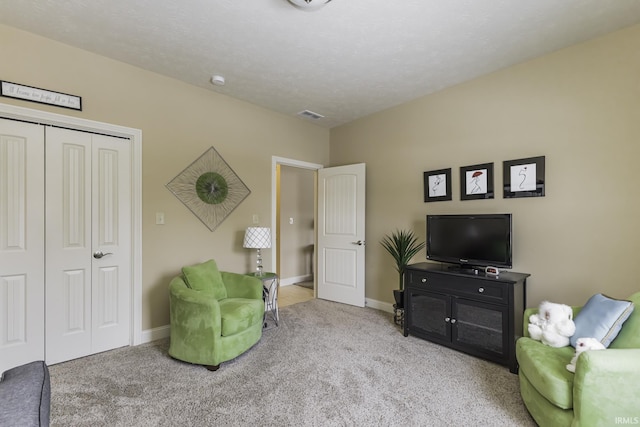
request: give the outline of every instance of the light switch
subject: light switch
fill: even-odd
[[[289,224],[292,225],[294,224],[294,219],[295,218],[291,217],[289,219]]]
[[[156,224],[159,225],[163,225],[165,224],[165,220],[164,213],[162,212],[157,212],[156,215]]]
[[[259,216],[257,214],[253,214],[252,219],[253,224],[259,224]]]

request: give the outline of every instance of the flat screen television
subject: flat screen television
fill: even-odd
[[[446,263],[457,264],[463,269],[481,266],[491,266],[501,268],[512,268],[512,214],[482,214],[472,215],[466,214],[464,215],[427,215],[426,228],[426,247],[427,259]]]

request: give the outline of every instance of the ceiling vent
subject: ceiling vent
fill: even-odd
[[[324,116],[309,110],[304,110],[296,114],[298,115],[298,116],[309,119],[314,120],[318,120],[324,118]]]

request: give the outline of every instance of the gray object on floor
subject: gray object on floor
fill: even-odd
[[[19,426],[23,427],[38,426],[49,426],[50,414],[50,380],[48,366],[42,361],[36,361],[4,371],[0,384],[0,426]]]

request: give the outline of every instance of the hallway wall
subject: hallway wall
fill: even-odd
[[[314,223],[315,195],[314,184],[316,171],[283,165],[280,169],[280,219],[279,223],[280,231],[280,273],[281,283],[287,284],[313,277],[313,263],[315,238],[314,233]]]

